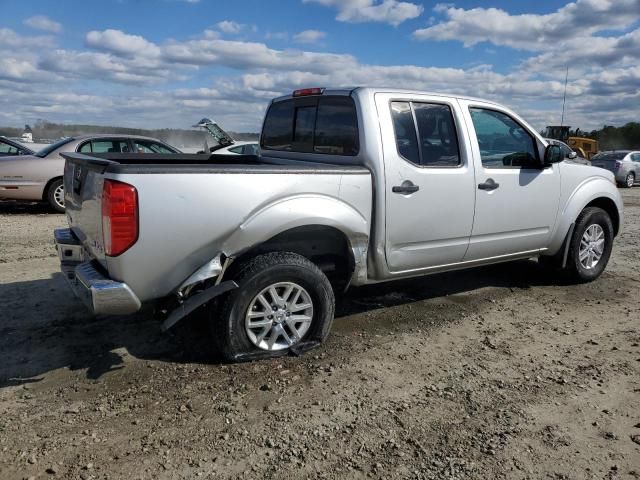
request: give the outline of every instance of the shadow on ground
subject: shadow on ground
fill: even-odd
[[[14,214],[40,214],[63,215],[56,212],[46,203],[42,202],[22,202],[6,200],[0,200],[0,215],[5,214],[9,215]]]
[[[48,372],[63,367],[73,370],[85,370],[88,378],[95,379],[124,366],[123,353],[142,359],[178,362],[213,361],[214,356],[205,351],[206,328],[197,318],[193,320],[198,325],[186,325],[172,334],[161,333],[157,320],[149,313],[123,317],[92,318],[70,292],[62,275],[57,273],[49,279],[14,283],[0,285],[0,309],[3,313],[0,328],[0,387],[32,382]],[[441,297],[463,294],[487,287],[509,288],[529,288],[536,285],[549,285],[550,278],[535,261],[523,261],[484,268],[434,275],[355,289],[338,301],[337,318],[346,317],[369,311]],[[457,301],[467,304],[468,309],[481,308],[482,295],[460,295]],[[384,312],[382,318],[376,321],[376,328],[384,327]],[[359,319],[365,329],[367,319]]]

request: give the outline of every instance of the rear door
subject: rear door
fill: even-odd
[[[558,163],[541,169],[544,145],[523,122],[510,112],[490,104],[460,100],[467,121],[473,150],[476,181],[474,188],[476,203],[473,229],[465,261],[470,261],[537,251],[547,247],[558,212],[560,193],[560,169]]]
[[[466,252],[472,227],[475,197],[474,186],[474,172],[461,118],[455,101],[437,96],[420,95],[407,98],[393,94],[377,93],[376,102],[382,133],[385,176],[386,230],[386,258],[390,272],[410,271],[460,262]]]

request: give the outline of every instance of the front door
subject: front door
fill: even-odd
[[[466,251],[472,226],[475,197],[473,168],[471,164],[471,153],[465,140],[463,123],[457,104],[436,96],[413,96],[409,99],[389,94],[376,94],[376,104],[383,134],[384,169],[385,173],[386,233],[385,253],[390,272],[397,273],[456,263],[461,261]]]
[[[515,116],[494,106],[461,101],[469,125],[476,173],[476,204],[473,230],[465,260],[470,261],[536,251],[547,247],[558,214],[560,191],[560,181],[559,164],[541,168],[544,146]]]

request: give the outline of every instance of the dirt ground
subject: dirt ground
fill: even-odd
[[[44,207],[0,202],[0,478],[163,479],[219,478],[640,479],[640,188],[624,191],[626,222],[607,271],[592,285],[562,286],[531,261],[441,275],[354,291],[341,302],[329,342],[305,356],[233,365],[217,364],[182,337],[161,334],[156,321],[146,316],[92,319],[66,288],[52,244],[52,229],[65,224],[64,216],[49,213]]]

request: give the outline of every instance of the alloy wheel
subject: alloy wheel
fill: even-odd
[[[580,263],[585,269],[590,270],[596,267],[603,255],[605,248],[605,234],[603,228],[598,224],[593,224],[588,226],[583,235],[580,242],[579,255],[579,259]]]
[[[307,291],[298,284],[291,282],[278,282],[267,287],[257,294],[250,303],[245,318],[245,328],[249,339],[257,347],[264,350],[281,350],[292,346],[299,342],[310,328],[313,317],[313,302]]]
[[[61,185],[57,186],[55,190],[54,189],[53,197],[55,202],[59,207],[64,209],[64,187],[61,183]]]

